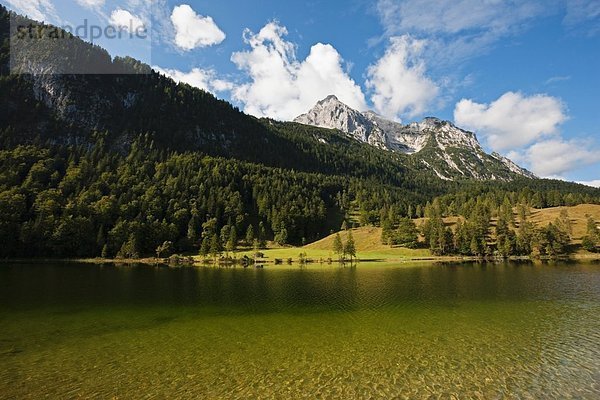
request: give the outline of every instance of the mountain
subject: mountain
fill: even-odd
[[[410,163],[416,168],[424,168],[433,172],[440,178],[446,180],[464,179],[489,180],[511,180],[519,177],[536,178],[534,174],[518,166],[508,159],[496,153],[487,154],[479,143],[475,134],[456,127],[452,123],[434,118],[426,118],[422,121],[404,125],[387,119],[371,111],[361,112],[353,109],[340,101],[336,96],[330,95],[316,104],[310,111],[297,117],[294,122],[325,128],[335,129],[345,133],[350,137],[376,147],[398,153],[410,155]]]
[[[431,120],[406,128],[370,113],[362,114],[341,105],[328,122],[345,121],[339,128],[356,133],[356,137],[336,130],[292,122],[257,119],[206,92],[160,75],[147,66],[131,58],[112,58],[105,50],[74,37],[67,41],[46,40],[26,48],[12,62],[21,74],[11,74],[10,25],[43,25],[6,11],[0,4],[0,244],[0,257],[24,256],[131,257],[153,254],[156,248],[171,242],[177,252],[200,251],[227,246],[232,232],[239,238],[252,231],[260,241],[276,239],[283,244],[299,244],[318,239],[340,228],[343,221],[377,225],[390,218],[423,216],[428,203],[440,203],[451,209],[473,210],[474,198],[485,198],[491,209],[508,197],[540,207],[600,201],[600,191],[571,183],[528,178],[510,171],[518,168],[503,158],[474,152],[477,139],[441,121]],[[488,176],[500,179],[491,184],[451,169],[443,155],[462,152],[465,159],[472,156],[479,179]],[[83,63],[111,74],[62,75],[61,66]]]

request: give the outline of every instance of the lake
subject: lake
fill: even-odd
[[[477,264],[396,266],[361,264],[355,267],[267,267],[263,269],[237,269],[133,267],[69,264],[0,264],[0,398],[175,398],[275,398],[279,399],[423,398],[600,398],[600,264]]]

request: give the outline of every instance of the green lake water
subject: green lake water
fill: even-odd
[[[0,399],[140,398],[237,399],[274,398],[278,399],[431,398],[600,399],[600,264],[554,264],[543,265],[523,264],[477,265],[383,266],[364,264],[354,267],[289,267],[257,269],[180,269],[62,264],[0,264]]]

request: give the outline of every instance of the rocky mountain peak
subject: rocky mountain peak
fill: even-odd
[[[331,95],[320,101],[308,112],[297,117],[294,122],[320,127],[339,130],[360,141],[365,142],[380,148],[386,148],[385,138],[381,129],[374,124],[371,120],[362,113],[353,109],[340,101],[335,95]]]
[[[345,106],[345,104],[340,101],[336,95],[330,95],[325,98],[317,103],[322,105],[328,103],[338,103]]]
[[[387,150],[410,155],[426,168],[432,170],[442,179],[470,178],[481,179],[497,179],[508,180],[518,176],[533,177],[533,174],[504,157],[497,155],[488,155],[483,149],[474,133],[457,127],[453,123],[434,117],[428,117],[419,122],[413,122],[406,125],[385,118],[372,111],[361,112],[353,109],[342,102],[333,94],[320,101],[308,112],[297,117],[294,122],[342,131],[353,138]]]

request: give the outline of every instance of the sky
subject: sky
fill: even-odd
[[[348,105],[360,110],[370,109],[388,118],[406,123],[433,116],[454,122],[458,126],[475,132],[485,148],[507,156],[540,176],[570,180],[600,186],[600,0],[313,0],[307,1],[243,0],[0,0],[3,5],[33,18],[62,26],[77,26],[87,19],[92,24],[117,26],[128,32],[142,27],[152,34],[145,40],[136,42],[99,38],[94,41],[114,55],[129,55],[148,63],[161,73],[211,92],[255,116],[289,120],[307,111],[319,100],[333,93]]]

